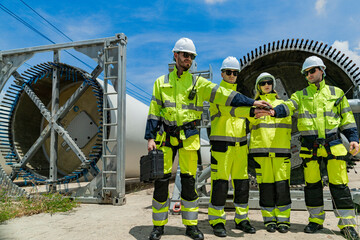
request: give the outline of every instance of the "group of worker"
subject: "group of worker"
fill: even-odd
[[[198,165],[200,139],[198,126],[203,112],[203,101],[210,101],[211,129],[210,135],[211,153],[211,193],[208,211],[209,222],[215,235],[219,237],[227,237],[225,226],[226,218],[224,209],[228,193],[229,176],[234,189],[233,200],[235,208],[235,228],[251,234],[256,232],[248,217],[249,182],[248,173],[248,156],[255,160],[255,168],[260,196],[260,206],[266,231],[285,233],[289,231],[290,223],[291,200],[290,195],[291,146],[292,114],[298,113],[298,129],[301,134],[301,156],[303,160],[305,185],[305,201],[309,214],[309,222],[304,231],[308,233],[314,233],[323,228],[324,217],[323,186],[319,166],[323,162],[327,167],[330,191],[332,196],[335,215],[339,220],[338,226],[346,239],[357,239],[354,204],[348,186],[347,165],[345,159],[347,151],[341,140],[339,133],[343,133],[350,143],[349,153],[356,155],[359,150],[359,141],[357,129],[353,114],[343,91],[339,88],[325,84],[325,71],[326,67],[321,59],[313,55],[304,61],[301,72],[310,86],[294,93],[288,101],[280,100],[275,90],[276,82],[275,77],[268,73],[262,73],[257,77],[255,85],[256,95],[253,100],[237,92],[236,80],[241,67],[236,57],[227,57],[223,62],[221,68],[222,81],[219,86],[201,77],[196,77],[188,72],[197,54],[193,41],[187,38],[181,38],[176,42],[172,52],[176,64],[173,71],[158,78],[155,82],[146,127],[145,137],[148,141],[148,151],[158,148],[164,152],[164,178],[155,180],[152,206],[154,227],[148,239],[159,240],[164,233],[164,227],[167,222],[170,203],[168,187],[175,155],[179,152],[179,160],[181,183],[181,207],[182,221],[186,228],[186,235],[193,239],[204,239],[204,235],[197,226],[199,198],[195,186],[195,178]],[[250,122],[250,139],[248,144],[246,130],[246,119]]]

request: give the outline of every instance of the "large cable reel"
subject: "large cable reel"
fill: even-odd
[[[51,128],[55,128],[58,133],[57,150],[57,178],[55,183],[69,182],[84,177],[96,176],[99,171],[96,164],[101,156],[102,148],[102,103],[103,99],[102,88],[97,81],[91,78],[90,74],[78,68],[61,63],[48,62],[34,66],[26,71],[9,87],[1,104],[0,111],[1,139],[0,138],[1,151],[7,162],[13,169],[11,178],[21,177],[27,180],[45,182],[49,180],[50,132]],[[58,117],[56,126],[48,123],[48,117],[52,99],[52,80],[54,68],[58,71],[59,85],[59,106],[64,106],[69,99],[73,100],[73,105],[69,111],[63,111]]]
[[[126,51],[127,37],[122,33],[118,33],[111,37],[9,50],[0,52],[0,90],[7,89],[0,104],[0,150],[5,159],[7,165],[11,165],[4,170],[0,164],[0,185],[5,186],[8,192],[14,195],[25,194],[13,181],[18,177],[26,181],[47,183],[48,190],[53,191],[60,189],[68,190],[67,182],[84,180],[88,184],[78,188],[71,195],[84,202],[101,203],[113,202],[117,206],[125,203],[125,180],[126,98],[144,112],[144,107],[126,94]],[[45,52],[52,53],[53,57],[53,62],[42,63],[32,67],[20,74],[17,70],[36,54]],[[67,53],[92,69],[90,74],[79,68],[62,63],[60,56],[63,51]],[[71,53],[69,49],[85,55],[98,64],[94,68]],[[139,150],[129,148],[130,158]],[[131,165],[132,175],[136,174],[135,167]],[[103,72],[103,81],[96,78]],[[131,142],[140,142],[137,138]],[[11,75],[15,80],[10,81]],[[130,113],[132,117],[137,114]]]
[[[256,79],[260,73],[267,72],[275,76],[277,83],[276,89],[280,97],[285,100],[289,98],[291,94],[308,86],[307,82],[300,72],[303,63],[306,58],[313,55],[320,57],[326,66],[326,83],[340,88],[345,92],[352,86],[354,86],[354,91],[350,91],[346,96],[348,99],[359,98],[359,92],[360,74],[359,67],[347,56],[331,46],[317,41],[300,39],[287,39],[262,45],[241,58],[240,60],[241,70],[237,79],[238,91],[250,97],[254,97],[254,88]],[[304,183],[303,174],[302,161],[299,156],[300,148],[300,135],[296,128],[296,122],[293,124],[292,137],[292,153],[291,162],[292,166],[290,183],[292,187],[296,187]],[[250,174],[252,179],[252,183],[256,186],[256,181],[254,168],[250,165]],[[354,114],[359,128],[359,114]],[[322,171],[326,179],[326,171],[322,167]],[[296,121],[296,116],[293,120]]]

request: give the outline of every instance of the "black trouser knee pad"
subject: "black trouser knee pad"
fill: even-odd
[[[235,179],[233,180],[234,184],[234,203],[243,204],[244,204],[248,203],[249,195],[249,179]]]
[[[276,195],[275,200],[276,198],[276,206],[282,206],[286,205],[291,204],[290,189],[288,180],[285,180],[281,181],[275,182],[275,187]]]
[[[223,206],[225,205],[228,192],[228,180],[214,180],[213,179],[212,184],[211,201],[212,205],[217,206]]]
[[[329,183],[329,186],[332,197],[334,201],[333,202],[333,208],[336,209],[352,209],[354,208],[354,204],[351,196],[350,189],[344,184],[337,185]]]
[[[185,174],[180,174],[181,179],[181,183],[182,187],[181,188],[181,196],[184,200],[191,201],[195,200],[199,197],[198,196],[195,190],[195,179],[193,175]]]
[[[166,201],[168,197],[168,193],[169,179],[171,175],[172,174],[167,174],[161,179],[159,179],[155,180],[154,185],[154,190],[153,197],[156,201],[160,202],[164,202]]]
[[[275,184],[273,183],[261,183],[260,185],[259,183],[260,199],[260,206],[265,207],[275,207]]]
[[[306,185],[304,188],[305,200],[306,206],[315,207],[324,205],[323,198],[323,186],[321,181],[314,183],[306,183]]]

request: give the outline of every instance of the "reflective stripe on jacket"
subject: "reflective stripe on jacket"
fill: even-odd
[[[179,78],[177,75],[177,67],[170,73],[168,78],[164,75],[158,78],[154,83],[152,99],[150,105],[146,129],[145,135],[145,139],[155,139],[157,128],[159,125],[160,121],[169,126],[181,126],[185,124],[201,118],[201,116],[203,109],[203,102],[208,101],[216,104],[229,106],[235,102],[238,106],[244,105],[251,106],[254,101],[234,91],[229,90],[219,86],[209,81],[202,77],[196,77],[196,87],[195,85],[196,95],[192,101],[188,97],[193,87],[193,78],[191,72],[185,71]],[[188,137],[198,133],[197,130],[190,134],[184,134]],[[184,136],[183,130],[179,135]]]
[[[346,97],[343,98],[339,105],[335,106],[336,100],[343,96],[344,92],[339,88],[325,84],[325,80],[320,81],[320,88],[318,89],[316,85],[309,83],[309,86],[300,91],[295,92],[287,102],[275,108],[276,116],[279,117],[288,116],[291,112],[298,111],[298,129],[301,134],[303,140],[302,145],[308,148],[312,148],[315,140],[319,138],[325,139],[333,136],[341,132],[346,136],[349,142],[354,141],[358,142],[358,137],[357,128],[354,117]],[[337,139],[330,142],[330,146],[341,144],[341,139]],[[342,155],[345,153],[332,153],[335,155]]]
[[[227,106],[221,106],[217,104],[210,103],[211,127],[210,141],[242,142],[247,141],[246,134],[246,126],[245,128],[246,120],[244,117],[235,117],[235,107]],[[220,86],[228,89],[236,91],[237,84],[232,84],[222,80]],[[250,113],[250,107],[240,107],[242,114],[246,117],[248,117]]]
[[[249,118],[250,122],[250,130],[251,128],[249,153],[254,157],[290,157],[290,145],[292,125],[292,121],[290,116],[283,118],[276,118],[269,116],[258,118]],[[273,107],[279,105],[285,101],[276,98],[276,93],[270,93],[268,94],[260,95],[261,100],[264,100],[270,103]]]

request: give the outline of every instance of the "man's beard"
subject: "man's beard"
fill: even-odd
[[[182,62],[182,64],[180,66],[184,69],[182,70],[187,71],[191,66],[191,64],[190,63]]]
[[[323,79],[324,78],[319,78],[321,77],[314,79],[312,81],[313,84],[317,84],[321,82]]]
[[[177,60],[179,67],[180,67],[184,70],[182,71],[186,71],[191,67],[191,63],[186,63],[185,61],[181,61],[180,57],[179,56]]]

